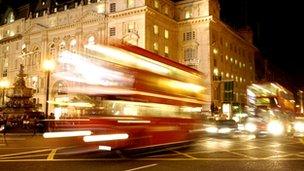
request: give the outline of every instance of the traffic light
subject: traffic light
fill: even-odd
[[[233,99],[234,95],[233,97],[234,82],[232,81],[227,81],[225,82],[224,83],[224,101],[227,102],[231,102],[235,99]]]

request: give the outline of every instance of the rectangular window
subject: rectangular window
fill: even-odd
[[[168,15],[168,10],[169,12],[168,7],[169,6],[165,6],[164,11],[165,14]]]
[[[155,8],[159,8],[159,4],[158,0],[154,0],[154,6]]]
[[[133,8],[135,5],[134,0],[128,0],[127,3],[128,8]]]
[[[117,28],[113,27],[111,28],[110,29],[110,36],[115,36],[116,34],[116,29]]]
[[[165,46],[165,56],[168,56],[169,54],[169,47],[167,46]]]
[[[111,3],[110,6],[110,12],[116,12],[116,3]]]
[[[158,43],[155,42],[153,45],[153,47],[154,51],[158,51]]]
[[[158,30],[159,32],[158,27],[157,25],[156,25],[153,26],[154,32],[154,34],[158,34]]]
[[[129,33],[134,31],[134,29],[135,23],[133,22],[129,23],[128,24],[128,31]]]
[[[164,37],[167,39],[169,38],[169,31],[165,29]]]
[[[188,41],[191,40],[196,39],[196,35],[195,31],[190,31],[192,32],[187,32],[183,34],[183,39],[184,41]]]
[[[185,14],[185,19],[189,19],[191,16],[191,15],[190,11],[186,11]]]

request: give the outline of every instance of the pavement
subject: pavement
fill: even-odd
[[[247,170],[304,170],[304,138],[287,137],[277,138],[270,137],[258,138],[248,135],[238,135],[232,138],[214,137],[204,137],[192,144],[172,147],[155,150],[143,151],[136,153],[128,153],[124,151],[112,151],[108,152],[102,151],[92,151],[86,147],[77,145],[77,139],[45,139],[39,134],[34,136],[27,134],[19,135],[13,134],[6,135],[7,143],[0,146],[0,170],[61,170],[117,170],[121,171],[146,170],[207,170],[234,170],[238,169]],[[0,136],[0,145],[1,143],[1,134]]]

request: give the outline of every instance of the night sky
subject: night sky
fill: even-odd
[[[303,26],[299,26],[303,19],[301,1],[293,0],[286,1],[270,0],[220,0],[221,6],[221,17],[225,22],[234,27],[237,27],[245,25],[250,25],[253,30],[255,35],[254,39],[256,48],[259,48],[265,58],[269,59],[269,62],[284,71],[291,79],[293,85],[300,87],[304,87],[304,63],[301,59],[303,56]]]

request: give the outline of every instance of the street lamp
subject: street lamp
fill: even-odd
[[[2,91],[2,107],[5,103],[5,89],[6,89],[10,86],[10,82],[8,80],[4,79],[3,78],[0,82],[0,88]]]
[[[47,119],[48,116],[48,108],[49,92],[50,77],[50,73],[54,70],[55,66],[55,62],[53,60],[49,59],[47,61],[46,59],[43,63],[43,68],[46,73],[47,80],[46,85],[46,94],[45,113]]]

